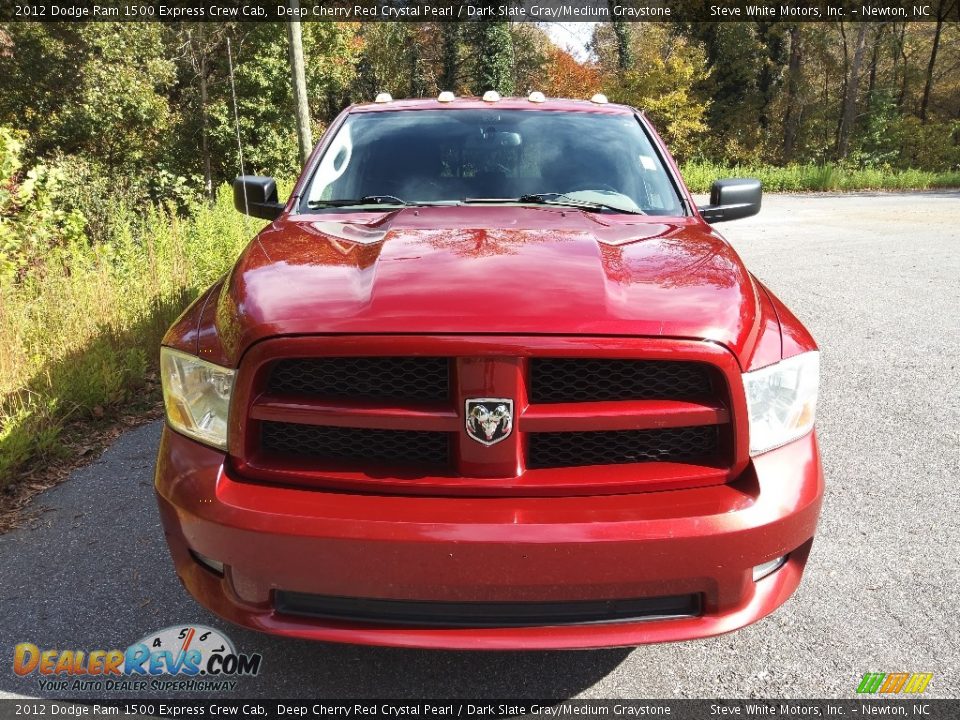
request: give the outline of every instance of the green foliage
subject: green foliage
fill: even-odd
[[[0,177],[0,281],[10,281],[30,271],[31,267],[45,258],[67,252],[84,240],[85,218],[79,210],[66,208],[61,201],[62,191],[69,179],[62,168],[55,166],[39,165],[22,174],[21,155],[23,144],[12,130],[0,127],[0,167],[3,173]]]
[[[201,292],[227,269],[252,232],[242,216],[233,209],[230,190],[223,187],[214,206],[198,205],[189,218],[181,218],[162,205],[133,208],[112,200],[109,211],[112,236],[109,243],[74,244],[61,254],[43,254],[16,283],[0,278],[0,488],[32,459],[56,456],[67,423],[111,414],[120,408],[156,394],[156,386],[150,380],[156,364],[156,350],[165,331],[190,299]]]
[[[282,27],[272,24],[258,23],[248,28],[235,53],[235,80],[241,137],[247,171],[281,175],[299,172],[299,163],[295,124],[292,117],[293,99],[290,78],[287,37]],[[308,95],[313,115],[327,116],[331,107],[338,107],[354,75],[357,57],[352,28],[343,24],[319,22],[303,24],[304,53],[307,60],[306,75]],[[223,159],[218,175],[224,179],[238,173],[236,130],[228,81],[224,82],[210,105],[212,154]]]
[[[764,125],[769,123],[767,104],[770,100],[768,87],[770,83],[766,57],[766,46],[757,26],[749,23],[723,23],[698,27],[696,34],[705,46],[709,77],[704,79],[700,90],[712,100],[706,119],[713,132],[703,137],[706,151],[721,157],[746,158],[757,158],[761,153]]]
[[[15,23],[8,26],[12,51],[0,53],[0,123],[27,131],[30,141],[24,152],[30,161],[60,155],[82,158],[95,174],[119,185],[116,194],[125,195],[130,189],[147,201],[173,199],[181,206],[199,195],[206,161],[216,181],[227,180],[238,173],[237,143],[226,54],[226,37],[232,36],[242,142],[252,169],[281,173],[294,171],[298,167],[285,27],[282,23],[232,24],[212,30],[197,23],[164,24],[156,23]],[[303,32],[308,90],[312,112],[324,124],[347,102],[361,48],[354,24],[304,23]],[[204,135],[209,143],[205,154],[200,151]],[[201,83],[208,97],[201,99]]]
[[[861,121],[862,130],[858,139],[857,146],[851,154],[850,159],[852,163],[861,167],[876,166],[889,166],[897,161],[904,139],[904,122],[897,110],[895,100],[889,92],[880,91],[872,97],[867,111]]]
[[[41,155],[55,150],[96,157],[109,168],[123,168],[125,172],[144,171],[164,154],[177,118],[168,95],[175,81],[175,65],[164,44],[164,29],[160,24],[80,23],[43,25],[28,23],[12,23],[8,28],[14,51],[0,55],[0,76],[10,80],[0,83],[0,124],[12,125],[28,131],[34,143],[33,152]]]
[[[612,77],[605,90],[612,99],[640,108],[649,114],[674,154],[681,159],[695,151],[697,137],[706,130],[705,118],[710,106],[697,97],[694,88],[707,77],[704,52],[698,46],[670,33],[666,26],[652,23],[644,26],[642,33],[637,33],[636,59],[637,69],[624,72]]]
[[[406,23],[386,22],[364,23],[360,35],[363,45],[363,51],[358,65],[354,88],[356,96],[362,101],[370,101],[380,92],[388,92],[395,97],[419,96],[427,90],[419,40],[416,26]]]
[[[440,61],[439,86],[441,90],[455,91],[459,86],[460,64],[461,25],[457,23],[442,23],[440,33],[442,51]]]
[[[842,164],[903,170],[918,168],[942,173],[960,167],[957,103],[960,92],[960,74],[952,71],[960,62],[960,24],[875,23],[866,28],[864,53],[855,78],[853,58],[860,27],[834,23],[789,23],[741,22],[737,23],[658,23],[652,35],[649,23],[630,23],[627,27],[632,64],[625,69],[620,60],[624,27],[598,23],[590,45],[611,95],[638,96],[649,109],[658,105],[658,95],[683,88],[683,96],[675,100],[665,99],[659,102],[668,112],[658,123],[662,130],[685,107],[700,116],[682,132],[664,131],[669,141],[681,136],[680,155],[707,158],[722,164],[761,164],[778,161],[820,164],[838,157],[840,119],[848,99],[855,111]],[[670,47],[657,34],[673,37],[706,54],[695,67],[701,73],[689,85],[681,74],[678,85],[663,84],[664,67],[648,60],[656,47],[664,63],[670,59]],[[926,87],[932,88],[926,114],[920,119]],[[935,34],[940,33],[936,63],[931,65]]]
[[[612,20],[611,24],[616,41],[617,59],[617,66],[622,73],[633,69],[634,61],[629,30],[629,26],[624,20]],[[620,4],[614,0],[608,0],[608,8],[611,14],[614,15],[614,10]]]
[[[494,90],[503,95],[511,95],[514,91],[514,82],[513,69],[515,57],[509,22],[480,22],[473,25],[470,34],[474,60],[473,79],[471,90],[476,95],[481,95],[488,90]]]
[[[898,165],[907,167],[926,168],[948,167],[955,170],[960,169],[960,119],[922,122],[916,117],[909,116],[902,119],[901,130],[902,141]]]
[[[522,22],[509,25],[513,55],[512,75],[513,79],[513,94],[525,95],[534,90],[546,91],[545,81],[549,73],[549,66],[553,51],[557,49],[550,41],[543,30],[533,23]]]
[[[724,165],[700,160],[682,164],[681,173],[692,193],[708,193],[713,180],[732,177],[753,177],[761,180],[765,192],[849,191],[866,190],[917,190],[960,187],[960,171],[937,172],[916,170],[894,170],[872,167],[859,168],[849,165],[823,164],[796,164],[783,167],[762,164],[742,165]]]

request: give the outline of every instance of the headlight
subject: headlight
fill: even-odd
[[[225,450],[227,446],[228,413],[234,378],[234,370],[218,366],[185,353],[164,347],[161,351],[161,378],[167,419],[172,428],[203,443]]]
[[[750,455],[757,455],[785,444],[802,436],[811,430],[814,424],[819,381],[819,352],[814,351],[795,356],[759,370],[743,374],[749,421]]]

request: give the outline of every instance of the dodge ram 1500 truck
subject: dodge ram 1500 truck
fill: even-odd
[[[596,96],[588,101],[500,97],[491,91],[482,98],[390,99],[350,106],[332,123],[283,204],[271,177],[240,176],[233,185],[237,209],[271,222],[255,236],[229,272],[186,310],[164,338],[161,359],[166,418],[156,471],[156,497],[177,574],[197,601],[227,620],[268,633],[327,641],[435,648],[582,648],[683,640],[732,631],[768,615],[796,590],[811,548],[824,490],[814,420],[819,378],[818,346],[798,320],[746,267],[711,223],[755,214],[762,192],[757,180],[718,180],[708,205],[697,207],[666,148],[643,113]]]

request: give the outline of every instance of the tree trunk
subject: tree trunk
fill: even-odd
[[[632,68],[633,63],[632,52],[630,46],[630,33],[628,24],[622,20],[611,20],[611,24],[613,29],[616,41],[617,57],[618,70],[622,73]],[[621,0],[608,0],[608,8],[611,17],[615,17],[613,9],[621,5]]]
[[[207,130],[208,120],[207,110],[208,104],[207,69],[206,57],[201,55],[199,66],[199,74],[201,113],[201,149],[204,172],[204,180],[205,194],[212,203],[215,198],[213,188],[211,161],[208,143],[208,134]]]
[[[947,14],[952,9],[952,5],[945,7],[945,0],[940,0],[937,13],[937,19],[935,27],[935,31],[931,53],[927,68],[925,84],[921,104],[919,116],[922,122],[926,123],[927,117],[927,113],[932,86],[935,67],[942,31],[944,20]]]
[[[881,43],[884,33],[885,25],[879,25],[873,40],[870,67],[868,87],[866,96],[868,105],[872,105],[873,97],[875,92]]]
[[[409,97],[422,97],[426,94],[427,86],[427,79],[425,75],[423,67],[424,61],[421,54],[421,49],[422,45],[417,34],[417,26],[410,23],[407,27],[407,34],[409,53],[409,72],[410,82]]]
[[[849,68],[843,105],[843,112],[838,136],[837,151],[837,159],[843,159],[847,155],[854,122],[856,118],[856,113],[859,90],[859,78],[864,54],[866,33],[870,23],[860,22],[858,30],[853,58]]]
[[[784,120],[783,153],[783,162],[788,162],[792,159],[798,130],[800,117],[799,96],[802,61],[803,57],[801,27],[798,23],[790,27],[790,51],[788,67],[786,90],[786,108]]]
[[[898,109],[902,108],[906,99],[907,88],[908,84],[908,75],[909,65],[905,50],[905,35],[907,24],[905,21],[902,25],[897,47],[897,57],[902,60],[903,65],[902,70],[902,78],[896,104]]]
[[[306,86],[302,41],[302,29],[299,21],[288,21],[289,51],[299,149],[301,163],[305,165],[312,148],[312,134]],[[289,0],[290,8],[295,18],[299,10],[299,0]]]
[[[451,22],[440,23],[442,36],[442,70],[440,82],[440,90],[456,92],[459,66],[460,23]]]

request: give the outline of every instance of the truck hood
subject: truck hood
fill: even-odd
[[[287,216],[264,229],[245,251],[227,279],[216,312],[217,333],[227,353],[237,358],[250,344],[270,336],[322,333],[540,334],[660,336],[709,340],[724,344],[740,357],[754,342],[761,323],[760,292],[737,255],[722,237],[697,219],[621,218],[555,207],[449,206],[400,209],[384,213],[347,213]]]

